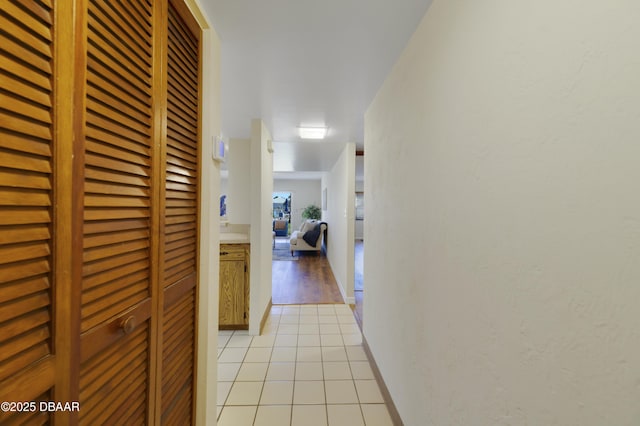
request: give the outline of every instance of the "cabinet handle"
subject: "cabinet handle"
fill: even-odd
[[[130,316],[122,321],[120,326],[122,330],[123,330],[125,334],[130,334],[134,329],[136,325],[135,317],[134,316]]]
[[[221,256],[230,254],[227,252],[220,252],[220,254]]]

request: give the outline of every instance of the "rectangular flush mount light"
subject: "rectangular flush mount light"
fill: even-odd
[[[324,139],[327,133],[327,127],[299,127],[299,134],[302,139]]]

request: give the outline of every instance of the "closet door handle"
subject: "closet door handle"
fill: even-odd
[[[221,257],[222,256],[230,254],[227,252],[220,252]]]
[[[136,321],[134,316],[129,316],[129,317],[125,319],[122,321],[120,326],[122,330],[123,330],[125,334],[129,334],[133,331],[136,326]]]

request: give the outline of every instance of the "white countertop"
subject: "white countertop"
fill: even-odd
[[[238,233],[220,233],[220,243],[225,244],[246,244],[250,243],[250,239],[248,234]]]

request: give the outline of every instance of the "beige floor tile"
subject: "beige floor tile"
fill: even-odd
[[[322,354],[321,349],[318,345],[318,347],[297,347],[297,356],[296,360],[299,362],[322,362]]]
[[[385,404],[362,404],[361,409],[363,413],[364,418],[366,426],[394,426],[390,416],[387,408]]]
[[[347,356],[350,362],[351,361],[368,361],[368,359],[364,350],[361,346],[347,346],[346,348]]]
[[[219,419],[221,412],[223,408],[223,406],[221,405],[217,405],[217,419]]]
[[[361,404],[372,403],[370,404],[384,403],[384,400],[378,386],[377,382],[374,380],[355,380],[356,389],[358,394],[359,400]]]
[[[257,347],[259,348],[249,348],[245,357],[244,362],[269,362],[271,357],[272,348],[263,348]]]
[[[300,324],[298,334],[301,335],[317,335],[320,333],[319,326],[318,324]]]
[[[278,324],[268,324],[270,325],[265,325],[265,326],[262,331],[262,335],[276,335],[278,331]]]
[[[240,368],[235,381],[250,381],[254,382],[259,381],[264,381],[265,379],[269,363],[260,363],[244,362]]]
[[[304,380],[308,381],[313,380],[323,380],[323,370],[321,362],[297,362],[296,367],[295,380]]]
[[[329,426],[363,426],[365,425],[360,408],[359,404],[354,404],[350,405],[327,405],[328,421]]]
[[[259,405],[291,405],[293,398],[294,381],[266,381],[264,385]]]
[[[283,309],[283,306],[279,306],[275,305],[271,307],[270,313],[272,316],[276,315],[276,316],[281,314]]]
[[[347,361],[348,359],[345,347],[322,347],[322,360],[326,362],[329,361]]]
[[[218,348],[217,351],[217,357],[219,360],[221,353],[222,355],[223,349],[224,348]]]
[[[340,347],[344,346],[342,335],[337,334],[334,334],[330,335],[322,335],[320,336],[321,340],[321,346],[336,346]]]
[[[319,316],[319,324],[333,324],[337,325],[338,324],[338,320],[336,316],[334,315],[325,315],[323,316]]]
[[[300,319],[299,315],[282,315],[281,319],[280,320],[280,325],[287,324],[299,324]]]
[[[301,315],[299,320],[299,324],[303,325],[304,324],[318,324],[319,320],[317,315]]]
[[[334,381],[325,381],[325,387],[327,404],[358,404],[358,397],[353,380],[336,380]]]
[[[219,357],[218,361],[222,363],[229,362],[231,363],[236,362],[243,362],[245,356],[248,348],[225,348]]]
[[[276,336],[274,335],[262,335],[260,336],[255,336],[252,341],[250,345],[250,347],[273,347],[275,342]]]
[[[292,334],[297,335],[298,333],[298,324],[283,324],[281,323],[278,328],[278,330],[277,334]]]
[[[355,334],[343,334],[342,336],[345,346],[354,346],[361,345],[362,343],[362,335],[359,333]]]
[[[338,314],[337,316],[338,322],[339,324],[352,325],[357,325],[357,324],[353,315],[353,314],[344,315]]]
[[[352,376],[350,366],[348,362],[344,361],[342,362],[323,362],[324,380],[352,380]]]
[[[296,361],[297,351],[297,347],[274,347],[271,357],[271,362],[291,362]]]
[[[295,362],[271,362],[267,372],[266,381],[280,381],[284,380],[292,381],[295,377]]]
[[[229,340],[226,346],[228,348],[234,347],[241,348],[245,348],[250,346],[252,340],[252,336],[244,335],[236,335],[234,334]]]
[[[294,404],[324,404],[325,400],[324,381],[296,381],[294,385]]]
[[[282,308],[282,315],[299,315],[300,313],[300,308],[299,306],[295,306],[289,305]]]
[[[230,335],[218,335],[217,342],[217,347],[220,348],[224,348],[231,337]]]
[[[275,347],[296,347],[297,345],[297,335],[293,335],[279,334],[281,335],[277,335],[274,344]]]
[[[232,387],[225,405],[258,405],[263,385],[263,382],[235,382]]]
[[[342,334],[356,334],[360,333],[360,328],[355,324],[339,324],[340,329]]]
[[[242,364],[240,363],[218,363],[218,372],[217,381],[234,381],[240,368]]]
[[[341,331],[338,325],[339,324],[320,324],[319,329],[320,327],[320,333],[321,335],[328,334],[341,334]]]
[[[292,419],[291,426],[327,426],[327,420],[326,405],[293,405],[292,410]]]
[[[352,312],[350,305],[342,303],[343,304],[335,304],[333,305],[337,313],[338,312],[343,312],[348,313]]]
[[[253,426],[280,426],[289,425],[290,423],[292,407],[291,405],[286,405],[280,406],[275,405],[271,406],[258,406],[255,422]]]
[[[320,343],[320,336],[316,334],[312,334],[314,335],[299,335],[298,338],[298,347],[306,347],[321,346]]]
[[[371,380],[375,379],[373,371],[368,361],[352,361],[350,364],[352,373],[354,379],[361,380]]]
[[[254,421],[257,408],[257,406],[225,406],[222,411],[219,418],[218,426],[252,426]]]
[[[229,394],[231,388],[233,384],[233,382],[218,382],[217,385],[217,405],[223,406]]]

